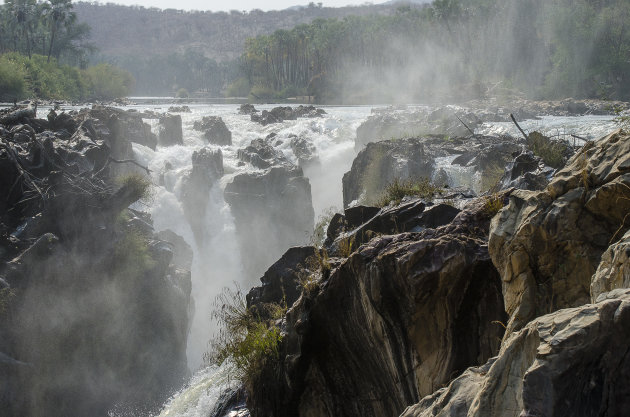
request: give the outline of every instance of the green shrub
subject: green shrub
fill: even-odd
[[[442,192],[442,188],[432,184],[428,178],[421,178],[417,180],[410,179],[406,180],[395,178],[386,188],[384,192],[379,199],[377,203],[377,207],[383,207],[389,205],[390,203],[399,204],[404,197],[409,196],[422,198],[426,200],[431,200],[438,194]]]
[[[244,97],[248,96],[251,88],[249,81],[245,77],[240,77],[233,82],[229,85],[226,91],[226,97]]]
[[[554,168],[559,168],[563,166],[565,162],[564,156],[567,150],[567,146],[560,142],[554,141],[538,132],[534,131],[528,135],[527,144],[528,149],[532,151],[537,156],[541,157],[546,164]]]
[[[134,196],[134,201],[150,199],[151,195],[151,182],[144,176],[140,174],[134,173],[135,174],[124,175],[117,178],[115,182],[122,188],[128,188],[130,195]]]
[[[490,217],[492,217],[500,211],[504,206],[503,198],[497,194],[493,194],[485,197],[484,210],[485,214],[486,214]]]
[[[187,89],[185,88],[179,88],[176,93],[176,97],[179,98],[188,98],[190,95]]]
[[[26,80],[27,72],[24,65],[15,60],[11,59],[7,54],[0,57],[0,99],[4,101],[22,100],[27,97],[27,87]]]
[[[123,235],[114,248],[113,252],[112,267],[112,276],[116,276],[123,277],[130,280],[143,278],[144,274],[155,266],[155,262],[150,254],[147,241],[139,232],[126,230]]]
[[[211,316],[218,322],[220,328],[219,332],[210,342],[210,351],[204,355],[205,362],[220,365],[227,361],[231,365],[235,377],[251,389],[251,381],[255,381],[260,374],[267,360],[277,359],[279,354],[279,346],[282,340],[282,335],[280,331],[275,325],[274,321],[282,317],[286,311],[286,307],[275,304],[267,305],[267,312],[271,320],[264,320],[247,308],[245,298],[239,287],[235,289],[225,288],[215,301],[215,309]]]
[[[87,68],[85,72],[89,85],[89,95],[93,98],[102,100],[106,100],[118,98],[126,96],[130,93],[134,81],[132,76],[128,71],[106,64],[100,64],[95,66]]]

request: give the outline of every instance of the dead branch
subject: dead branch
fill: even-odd
[[[522,134],[526,141],[527,140],[530,139],[529,138],[527,134],[525,132],[520,126],[517,122],[515,118],[512,113],[510,113],[510,117],[511,119],[518,129]]]

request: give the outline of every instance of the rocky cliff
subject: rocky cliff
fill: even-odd
[[[187,376],[186,356],[190,293],[190,248],[174,233],[154,234],[150,218],[143,213],[128,209],[129,205],[142,197],[151,184],[138,174],[115,177],[129,164],[132,132],[148,137],[140,119],[110,108],[97,107],[72,113],[50,114],[47,120],[28,117],[6,123],[0,129],[0,193],[4,196],[0,208],[0,347],[3,359],[0,365],[0,408],[5,416],[30,416],[105,415],[113,409],[152,410]]]
[[[296,416],[526,416],[621,416],[626,414],[630,393],[624,381],[630,376],[630,362],[626,357],[630,331],[628,277],[628,243],[630,203],[630,135],[620,130],[597,141],[588,143],[547,183],[538,160],[525,153],[513,160],[499,184],[520,183],[526,174],[543,175],[545,182],[532,184],[531,191],[510,188],[499,193],[462,202],[464,209],[407,199],[397,206],[348,208],[330,221],[325,248],[329,257],[313,248],[293,249],[266,273],[263,287],[253,289],[247,299],[252,310],[270,302],[281,303],[283,293],[290,308],[279,325],[283,335],[277,358],[266,362],[247,400],[253,415]]]

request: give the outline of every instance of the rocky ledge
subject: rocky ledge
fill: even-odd
[[[133,164],[128,133],[141,131],[137,119],[110,108],[97,107],[67,114],[51,112],[46,119],[37,119],[35,113],[4,120],[0,129],[0,259],[0,353],[0,407],[3,415],[44,416],[105,415],[114,408],[144,410],[155,409],[187,376],[186,353],[191,285],[190,270],[192,251],[182,239],[173,233],[154,234],[149,216],[127,208],[143,196],[150,183],[140,175],[129,172],[144,169]]]

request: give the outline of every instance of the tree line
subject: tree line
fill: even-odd
[[[392,15],[349,16],[342,19],[316,19],[311,23],[248,39],[240,62],[241,78],[233,84],[249,90],[256,96],[299,94],[315,95],[321,100],[359,101],[363,99],[386,100],[403,97],[410,100],[470,97],[502,91],[521,91],[534,98],[587,97],[630,99],[630,3],[626,0],[437,0],[423,8],[401,7]]]

